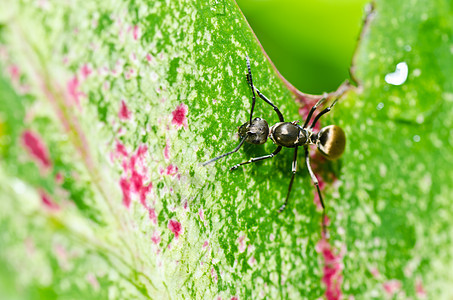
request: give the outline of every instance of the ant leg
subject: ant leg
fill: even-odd
[[[219,159],[229,155],[238,151],[245,141],[245,140],[247,136],[246,134],[242,139],[239,145],[233,150],[229,152],[223,154],[208,161],[202,164],[202,166],[205,166]]]
[[[248,55],[246,55],[246,62],[247,64],[248,74],[246,75],[247,81],[251,88],[252,92],[252,103],[250,115],[250,119],[249,124],[252,124],[252,118],[256,100],[255,89],[253,85],[252,75],[251,70],[250,63]]]
[[[321,104],[325,101],[326,97],[326,95],[322,95],[324,96],[319,100],[317,102],[310,110],[306,120],[303,126],[303,128],[306,128],[308,125],[309,121],[310,121],[312,116],[314,112],[320,104]]]
[[[276,105],[275,105],[265,96],[255,87],[255,89],[259,97],[265,101],[267,103],[272,106],[274,110],[277,114],[279,118],[280,122],[284,122],[284,119],[282,114]]]
[[[249,84],[252,90],[252,95],[253,93],[252,100],[252,104],[249,124],[253,123],[252,122],[252,118],[256,100],[255,91],[257,92],[258,96],[264,100],[267,103],[273,107],[277,114],[281,122],[285,122],[283,116],[277,106],[276,106],[268,99],[262,94],[260,92],[256,87],[254,87],[253,83],[251,70],[250,63],[248,55],[246,55],[246,59],[248,71],[248,73],[246,77]]]
[[[338,101],[338,97],[337,99],[335,99],[333,103],[328,107],[322,111],[317,115],[313,121],[312,126],[311,124],[310,129],[313,129],[316,123],[320,118],[321,117],[325,114],[329,112],[336,103]]]
[[[313,183],[316,187],[317,191],[320,201],[323,211],[322,216],[322,228],[324,236],[326,236],[325,212],[325,207],[321,192],[319,187],[319,183],[311,167],[310,162],[308,147],[306,144],[304,147],[305,153],[305,157],[306,165]]]
[[[281,213],[286,207],[287,206],[291,191],[292,187],[296,172],[297,162],[297,155],[298,147],[295,147],[294,158],[293,157],[292,168],[292,175],[288,189],[287,195],[284,204],[279,208],[278,212]]]
[[[237,164],[231,167],[230,170],[234,170],[238,168],[240,166],[258,161],[265,160],[263,159],[268,159],[273,157],[277,154],[279,153],[282,148],[282,146],[278,146],[275,151],[268,155],[255,158],[251,158],[250,160]]]

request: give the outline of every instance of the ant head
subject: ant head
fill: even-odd
[[[267,122],[263,119],[259,118],[254,118],[251,123],[247,122],[240,126],[238,130],[239,136],[242,138],[247,135],[245,141],[252,144],[263,144],[266,142],[269,135],[269,126]]]
[[[345,134],[343,130],[338,126],[334,125],[330,125],[321,129],[317,135],[316,142],[317,147],[320,152],[327,158],[331,160],[334,160],[340,157],[343,153],[345,148],[346,140]]]

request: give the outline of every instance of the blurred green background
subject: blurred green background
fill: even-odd
[[[349,69],[362,24],[365,4],[370,0],[236,0],[265,50],[282,75],[296,87],[303,92],[317,94],[334,90],[345,80],[349,78]]]

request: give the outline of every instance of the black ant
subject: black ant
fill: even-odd
[[[286,198],[284,203],[277,212],[281,213],[287,206],[296,171],[298,146],[303,146],[305,153],[305,160],[308,171],[315,186],[323,209],[323,218],[322,222],[324,231],[325,225],[325,207],[317,179],[310,165],[309,150],[308,146],[312,144],[316,145],[318,150],[328,159],[333,160],[338,158],[343,154],[345,147],[346,139],[344,131],[338,126],[332,125],[322,128],[319,132],[315,133],[313,129],[320,118],[331,110],[338,98],[328,107],[321,111],[314,119],[310,126],[308,126],[313,114],[326,98],[324,95],[311,109],[303,126],[297,125],[298,121],[289,122],[285,122],[282,114],[278,108],[253,85],[250,63],[248,56],[246,58],[248,73],[246,77],[252,91],[252,103],[250,115],[250,120],[239,127],[238,132],[241,140],[238,146],[231,151],[216,157],[204,163],[203,166],[229,155],[238,151],[245,141],[252,144],[263,144],[267,141],[268,137],[278,146],[271,154],[259,157],[249,159],[249,160],[232,166],[229,170],[234,170],[243,165],[271,158],[278,154],[283,147],[294,148],[294,156],[292,164],[292,174]],[[258,118],[252,119],[256,98],[255,91],[261,99],[271,106],[277,114],[280,122],[270,127],[264,119]]]

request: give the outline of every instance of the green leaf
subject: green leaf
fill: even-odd
[[[330,239],[321,239],[321,212],[314,202],[314,189],[299,150],[298,167],[288,208],[282,213],[276,212],[285,199],[291,175],[292,149],[283,149],[276,157],[228,172],[231,165],[272,152],[276,146],[269,142],[262,146],[244,145],[240,151],[205,167],[200,164],[237,146],[237,128],[250,118],[251,92],[246,80],[246,53],[250,57],[254,83],[281,110],[287,121],[303,120],[306,111],[319,97],[301,93],[281,79],[268,61],[236,4],[231,1],[204,1],[54,2],[22,0],[6,4],[0,14],[0,64],[3,75],[0,79],[0,259],[3,268],[0,272],[0,298],[86,298],[153,298],[240,298],[337,299],[351,296],[358,299],[413,298],[450,298],[452,229],[450,211],[453,146],[452,40],[453,16],[449,1],[420,1],[401,3],[377,1],[362,33],[354,59],[353,74],[359,86],[344,85],[328,99],[343,94],[332,111],[321,119],[322,125],[337,124],[346,130],[347,148],[341,160],[329,162],[316,155],[312,157],[314,170],[322,180]],[[279,120],[271,107],[257,98],[254,117],[263,117],[272,125]],[[395,71],[399,62],[408,66],[407,78]],[[404,82],[392,86],[392,77]]]

